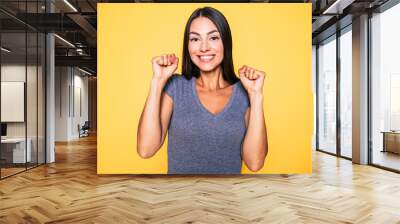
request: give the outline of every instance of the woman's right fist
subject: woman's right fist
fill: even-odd
[[[152,58],[153,76],[155,78],[168,80],[176,70],[178,65],[179,59],[174,55],[176,54],[163,54],[165,55],[157,56]]]

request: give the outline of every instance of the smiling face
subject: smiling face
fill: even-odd
[[[190,26],[189,35],[189,41],[188,48],[190,57],[193,62],[201,71],[206,72],[212,71],[218,68],[221,64],[223,60],[224,48],[222,40],[219,32],[217,28],[213,22],[209,19],[205,17],[199,17],[194,19]]]

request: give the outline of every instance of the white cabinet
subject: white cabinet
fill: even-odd
[[[6,139],[2,139],[1,142],[2,146],[11,147],[12,149],[12,163],[20,163],[31,162],[32,160],[32,155],[31,150],[32,146],[32,142],[30,138],[27,139],[27,147],[25,152],[25,147],[26,141],[25,143],[25,138],[8,138]]]

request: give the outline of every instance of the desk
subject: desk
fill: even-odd
[[[390,152],[400,154],[400,132],[389,131],[387,132],[380,132],[383,133],[383,148],[382,152]]]
[[[4,139],[1,139],[2,151],[2,157],[6,159],[7,162],[14,163],[20,163],[31,162],[31,145],[32,143],[30,138],[27,138],[28,145],[25,155],[25,138],[8,138]],[[12,160],[11,162],[11,156],[7,156],[7,154],[13,154],[12,155]],[[3,154],[6,154],[6,156],[10,158],[7,158],[3,157]],[[12,147],[10,150],[10,146]],[[27,162],[26,160],[27,157]]]

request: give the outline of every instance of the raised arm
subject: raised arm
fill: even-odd
[[[241,81],[248,94],[250,102],[250,108],[246,112],[245,118],[247,129],[242,148],[242,157],[246,165],[251,171],[255,172],[261,169],[264,165],[265,158],[268,152],[268,142],[263,107],[263,93],[262,88],[265,77],[265,73],[254,69],[244,65],[239,71]]]
[[[143,158],[151,158],[160,148],[163,145],[172,113],[173,109],[173,99],[162,90],[176,69],[178,64],[178,58],[171,54],[169,55],[164,55],[152,58],[153,75],[148,96],[140,118],[137,133],[137,153]]]

